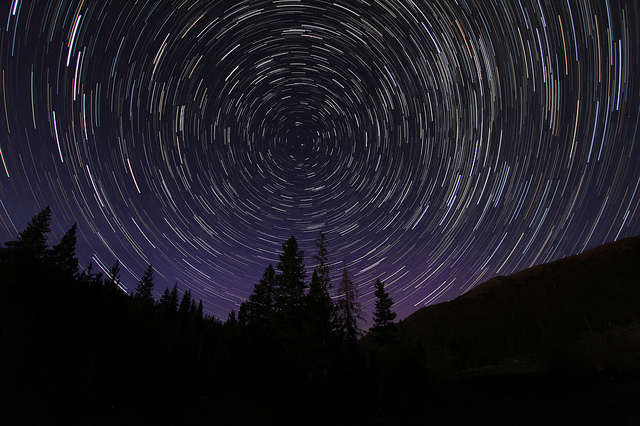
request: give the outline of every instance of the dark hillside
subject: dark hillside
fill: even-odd
[[[452,301],[422,308],[398,324],[398,340],[395,345],[383,348],[377,347],[370,335],[361,340],[361,345],[376,386],[381,417],[405,424],[635,424],[640,420],[640,285],[640,236],[597,247],[579,255],[531,268],[510,276],[496,277]]]
[[[578,370],[600,370],[607,369],[640,371],[640,237],[633,237],[601,246],[578,255],[530,268],[513,275],[496,277],[450,302],[422,308],[400,324],[401,335],[422,351],[427,369],[434,374],[450,374],[482,368],[486,369],[511,371]]]

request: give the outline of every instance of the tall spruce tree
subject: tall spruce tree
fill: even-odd
[[[334,311],[333,303],[325,286],[319,274],[317,269],[314,269],[307,297],[307,311],[310,317],[311,332],[315,334],[319,334],[318,338],[325,339],[332,328],[332,323]]]
[[[159,306],[160,306],[168,310],[169,310],[169,308],[170,292],[169,287],[166,287],[159,301]]]
[[[258,284],[254,285],[254,290],[247,300],[240,306],[238,318],[240,324],[248,329],[254,334],[269,334],[273,326],[272,322],[276,303],[275,295],[276,289],[276,274],[273,266],[269,264]]]
[[[316,253],[313,257],[319,280],[319,282],[324,288],[329,289],[332,287],[330,280],[331,264],[331,259],[328,253],[328,245],[325,234],[320,230],[316,239],[315,244]]]
[[[195,315],[198,320],[202,319],[204,317],[203,306],[203,302],[200,298],[195,311]]]
[[[152,294],[154,284],[153,273],[153,268],[150,263],[143,276],[139,282],[136,288],[136,295],[142,298],[142,300],[149,303],[153,303],[154,301],[153,292]]]
[[[384,346],[389,344],[396,340],[396,330],[394,322],[393,322],[397,314],[391,311],[393,300],[384,289],[385,284],[378,279],[375,284],[375,289],[374,294],[377,299],[375,303],[375,308],[373,316],[374,324],[370,329],[372,331],[374,339],[379,345]]]
[[[292,236],[282,245],[282,253],[279,254],[279,261],[277,267],[281,271],[277,278],[276,308],[287,334],[291,334],[291,329],[299,326],[302,313],[304,309],[304,301],[306,284],[305,281],[306,275],[304,262],[304,251],[299,249],[296,237]]]
[[[190,313],[193,302],[190,289],[187,289],[184,293],[179,305],[178,311],[182,319],[185,320],[189,313]]]
[[[315,243],[316,253],[313,257],[315,265],[307,297],[307,305],[309,336],[311,343],[312,350],[316,350],[327,347],[329,338],[335,327],[335,307],[328,291],[330,287],[330,272],[331,268],[326,239],[325,235],[320,231]]]
[[[359,322],[363,321],[363,311],[361,305],[358,300],[359,293],[357,288],[351,279],[348,272],[345,259],[343,261],[343,269],[341,281],[337,290],[338,296],[338,302],[337,306],[338,312],[338,319],[339,331],[342,335],[347,351],[355,350],[357,340],[361,333],[359,326]]]
[[[179,310],[178,309],[179,299],[179,294],[177,286],[177,283],[174,283],[174,285],[172,288],[170,295],[169,303],[171,308],[175,311]]]

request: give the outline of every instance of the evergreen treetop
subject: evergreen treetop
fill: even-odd
[[[331,264],[330,265],[331,260],[328,253],[328,247],[325,234],[320,230],[315,242],[316,253],[313,257],[319,280],[322,285],[328,289],[331,288],[330,278]]]
[[[239,321],[241,325],[256,329],[258,328],[264,331],[272,326],[271,321],[275,307],[276,275],[273,265],[269,264],[258,284],[254,285],[254,291],[244,303],[240,306],[239,315]]]
[[[142,300],[146,302],[153,303],[154,301],[153,292],[152,294],[154,284],[153,273],[153,268],[150,263],[143,276],[139,282],[136,288],[136,292],[138,296],[142,298]]]
[[[171,290],[167,286],[160,300],[160,305],[164,307],[171,312],[178,312],[178,306],[179,298],[178,293],[177,284],[176,282]]]
[[[357,340],[361,333],[359,326],[359,322],[364,320],[363,315],[363,311],[361,305],[358,301],[359,293],[357,288],[351,279],[347,270],[346,261],[343,260],[343,271],[341,280],[338,289],[338,320],[341,332],[343,333],[343,338],[347,348],[353,349],[356,346]]]
[[[120,268],[119,261],[116,261],[110,270],[107,278],[105,281],[105,287],[112,290],[115,290],[119,288],[121,282],[120,273]]]
[[[76,251],[76,238],[77,224],[74,224],[65,234],[61,239],[59,243],[53,246],[48,255],[53,267],[61,274],[66,277],[72,277],[77,275],[78,271],[78,260],[75,253]]]
[[[32,218],[25,230],[19,233],[17,240],[7,242],[6,245],[9,248],[16,248],[30,256],[39,259],[44,257],[48,247],[46,234],[50,232],[51,212],[51,208],[47,206]]]
[[[282,253],[279,254],[279,261],[277,267],[281,272],[278,277],[279,307],[286,310],[286,305],[293,304],[299,306],[304,296],[304,291],[306,287],[305,281],[306,275],[304,261],[304,251],[299,249],[296,237],[292,236],[282,245]]]
[[[374,334],[374,338],[379,344],[384,345],[392,342],[395,337],[395,327],[394,320],[396,316],[396,313],[392,312],[391,308],[393,304],[393,300],[385,290],[384,287],[384,283],[378,279],[375,284],[375,290],[374,294],[377,299],[375,303],[375,308],[373,316],[374,324],[370,329]]]

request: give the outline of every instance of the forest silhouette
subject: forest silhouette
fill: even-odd
[[[324,233],[318,233],[312,278],[307,286],[303,252],[292,235],[283,245],[276,268],[269,264],[250,297],[223,322],[203,313],[203,302],[192,297],[190,288],[181,294],[176,284],[165,289],[158,301],[154,297],[154,268],[149,264],[131,295],[126,293],[120,279],[120,265],[116,262],[107,275],[93,270],[91,263],[80,273],[76,252],[76,224],[51,248],[47,238],[52,213],[49,207],[36,214],[16,239],[0,246],[0,292],[2,312],[5,388],[3,398],[8,407],[22,406],[25,401],[40,408],[26,413],[12,411],[15,416],[27,415],[37,422],[47,422],[53,418],[79,422],[100,412],[102,422],[121,421],[178,419],[195,421],[214,411],[217,419],[236,423],[292,420],[313,417],[321,421],[332,418],[351,419],[361,416],[366,407],[366,379],[357,340],[362,334],[363,312],[358,300],[358,292],[344,263],[335,299],[330,298],[332,262]],[[391,310],[392,301],[381,282],[377,284],[381,300],[374,335],[385,336],[395,333]]]
[[[532,268],[510,277],[497,277],[451,302],[425,307],[396,325],[392,299],[380,279],[374,284],[375,308],[372,325],[366,330],[357,289],[343,260],[339,273],[331,273],[335,263],[325,235],[319,231],[314,248],[310,281],[304,264],[305,256],[293,236],[283,243],[276,266],[269,264],[247,300],[223,322],[204,313],[203,302],[174,284],[155,299],[154,268],[149,264],[132,294],[125,293],[117,261],[107,273],[95,272],[90,264],[80,272],[76,251],[76,224],[55,245],[48,242],[52,210],[48,207],[34,216],[17,238],[0,246],[0,370],[1,377],[0,422],[7,424],[178,424],[406,424],[527,420],[536,423],[551,419],[572,421],[601,419],[613,423],[640,420],[637,402],[640,397],[640,290],[640,237],[626,239],[571,258]]]

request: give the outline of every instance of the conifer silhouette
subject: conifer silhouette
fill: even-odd
[[[152,294],[154,284],[153,273],[153,267],[150,263],[143,276],[139,282],[136,288],[136,295],[146,302],[152,304],[154,301],[153,292]]]
[[[392,312],[391,308],[393,304],[393,300],[384,289],[384,283],[377,279],[375,286],[375,290],[374,294],[377,299],[375,303],[375,308],[373,316],[374,324],[370,329],[373,333],[373,336],[377,343],[383,346],[393,342],[396,337],[396,329],[393,321],[396,317],[396,313]]]

